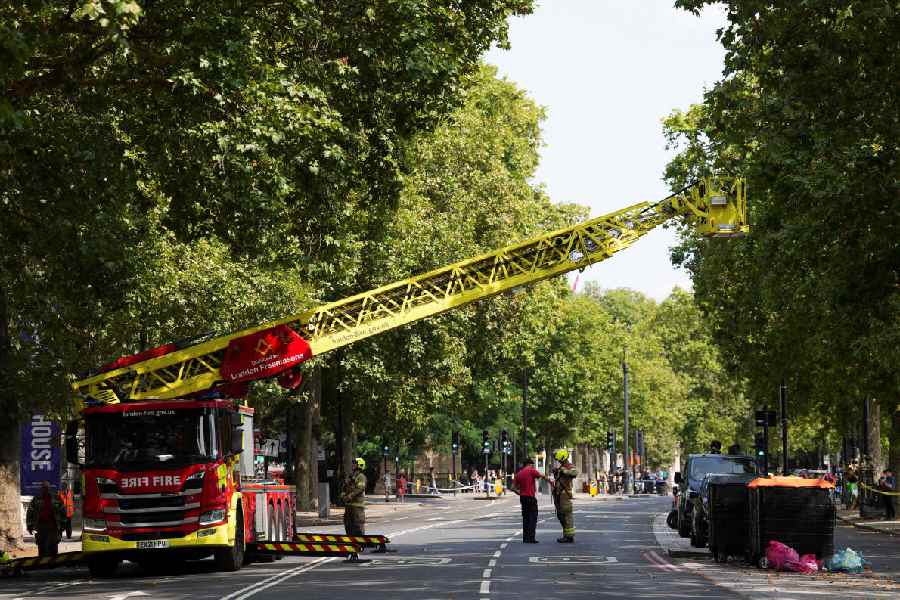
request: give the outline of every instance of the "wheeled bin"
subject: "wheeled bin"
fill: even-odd
[[[831,492],[833,484],[821,479],[807,479],[795,477],[756,478],[748,484],[749,496],[749,529],[748,560],[762,568],[767,568],[766,549],[771,540],[788,545],[802,555],[811,553],[821,560],[833,554],[834,546],[835,508]]]
[[[720,563],[726,562],[729,556],[745,556],[748,544],[749,489],[746,485],[758,477],[753,474],[735,474],[733,475],[709,475],[707,484],[708,503],[706,508],[708,520],[708,545],[713,558]]]

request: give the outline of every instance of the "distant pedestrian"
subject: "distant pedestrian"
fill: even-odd
[[[853,509],[857,507],[858,493],[858,469],[857,464],[854,460],[847,468],[845,475],[847,494],[847,501],[846,501],[848,509]]]
[[[406,488],[407,484],[407,480],[405,474],[401,472],[398,476],[396,480],[396,494],[399,502],[401,503],[405,502]]]
[[[68,483],[64,481],[61,485],[61,489],[58,493],[59,499],[63,506],[65,515],[64,522],[60,524],[60,539],[62,536],[62,531],[65,530],[67,539],[71,539],[72,523],[72,518],[74,515],[74,499],[72,490],[69,488]]]
[[[430,493],[437,495],[438,493],[438,489],[434,467],[430,465],[429,470],[429,481]]]
[[[523,523],[523,543],[539,543],[536,539],[536,528],[538,512],[538,505],[536,497],[536,481],[545,477],[534,466],[534,461],[528,457],[523,464],[523,468],[516,473],[512,485],[512,491],[520,496],[520,501]]]
[[[722,443],[718,440],[714,440],[710,442],[710,447],[709,454],[721,454]]]
[[[889,469],[884,471],[879,482],[879,488],[886,493],[882,494],[885,508],[885,516],[887,520],[895,520],[894,496],[891,494],[896,491],[896,480],[892,472]]]
[[[65,509],[57,496],[51,493],[49,482],[44,481],[39,494],[33,497],[26,514],[26,525],[29,533],[34,533],[40,557],[57,555],[60,538],[60,525],[64,522]]]

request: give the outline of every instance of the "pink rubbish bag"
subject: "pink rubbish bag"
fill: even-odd
[[[796,563],[790,562],[786,564],[786,568],[789,570],[801,573],[808,574],[816,573],[819,569],[819,565],[814,554],[809,553],[802,556],[799,559]]]
[[[766,557],[770,568],[776,570],[787,570],[788,563],[798,563],[800,559],[798,554],[795,550],[784,544],[773,540],[769,542],[766,552]]]

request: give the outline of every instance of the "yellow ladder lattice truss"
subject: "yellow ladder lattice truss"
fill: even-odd
[[[606,215],[407,279],[321,306],[309,311],[178,349],[168,354],[74,381],[73,388],[83,401],[111,403],[123,401],[176,398],[211,388],[223,381],[218,372],[230,341],[282,324],[287,325],[310,343],[314,356],[400,326],[602,261],[629,246],[642,236],[672,218],[681,215],[701,234],[716,237],[735,237],[748,233],[746,190],[742,179],[727,180],[706,179],[656,203],[643,202]]]

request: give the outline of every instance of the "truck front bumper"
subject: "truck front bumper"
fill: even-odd
[[[228,524],[224,523],[218,526],[203,528],[182,537],[176,537],[135,541],[125,540],[103,532],[85,532],[82,537],[83,552],[88,553],[117,551],[152,552],[160,550],[173,549],[186,549],[225,547],[231,545],[228,536]]]

